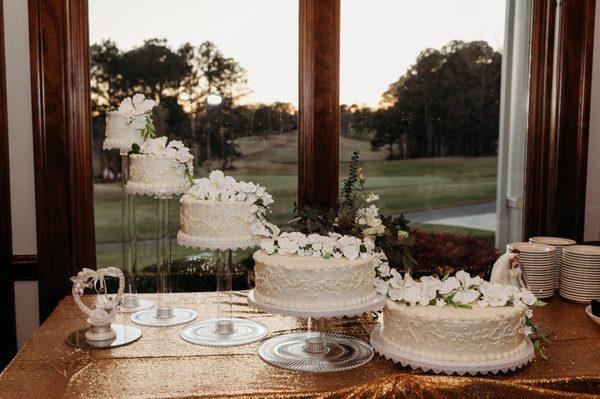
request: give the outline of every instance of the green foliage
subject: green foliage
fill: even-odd
[[[363,180],[359,178],[359,165],[360,151],[354,151],[349,165],[349,169],[348,178],[344,180],[342,190],[342,195],[340,203],[340,208],[349,211],[354,210],[354,206],[356,199],[358,189],[362,189]]]

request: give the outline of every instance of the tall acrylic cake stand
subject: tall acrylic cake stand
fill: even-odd
[[[374,352],[369,344],[357,338],[343,334],[324,331],[324,321],[328,318],[336,318],[357,316],[382,308],[385,302],[385,296],[379,294],[370,302],[358,306],[330,310],[308,309],[291,309],[270,305],[256,300],[253,289],[248,296],[248,306],[270,313],[308,318],[308,331],[282,334],[268,339],[262,343],[258,349],[258,353],[262,360],[274,366],[291,370],[309,372],[332,372],[346,370],[362,366],[371,360]],[[315,325],[313,329],[313,318]]]
[[[131,315],[131,319],[134,323],[146,326],[157,327],[165,327],[179,325],[188,323],[196,319],[197,315],[196,311],[190,309],[175,307],[169,302],[168,295],[171,291],[170,282],[171,284],[171,246],[170,223],[170,200],[173,195],[178,193],[170,192],[147,192],[142,189],[131,189],[127,186],[127,190],[130,194],[143,195],[151,195],[155,197],[156,203],[156,215],[155,219],[156,229],[156,256],[157,278],[157,303],[154,309],[139,310]]]
[[[218,256],[216,268],[217,286],[217,315],[216,319],[203,320],[185,327],[180,332],[181,338],[188,342],[199,345],[225,347],[249,344],[260,340],[268,334],[268,329],[264,324],[245,318],[234,318],[232,306],[232,260],[233,250],[249,248],[258,245],[258,241],[253,241],[214,245],[201,242],[192,242],[178,237],[178,243],[184,247],[217,251]],[[227,303],[223,299],[223,293],[227,293],[228,299]]]
[[[135,229],[135,196],[130,194],[126,190],[126,184],[129,178],[129,158],[127,149],[120,149],[122,175],[121,173],[122,188],[122,239],[123,261],[123,270],[126,285],[123,300],[118,309],[122,313],[131,313],[151,308],[155,305],[152,301],[139,298],[137,294],[137,239]]]

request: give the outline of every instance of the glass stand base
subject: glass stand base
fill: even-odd
[[[171,317],[157,317],[157,309],[148,309],[139,311],[131,315],[131,320],[135,323],[141,325],[155,327],[165,327],[179,325],[189,323],[197,318],[197,312],[191,309],[179,308],[173,307]]]
[[[268,330],[266,326],[261,323],[249,319],[241,318],[233,318],[229,319],[214,319],[201,321],[187,326],[181,330],[180,334],[181,338],[188,342],[199,345],[210,346],[217,346],[221,347],[243,345],[259,341],[268,334]],[[227,322],[228,321],[233,321],[233,326]]]
[[[373,349],[365,342],[354,337],[343,334],[326,332],[322,333],[325,343],[325,348],[319,353],[313,353],[311,340],[316,333],[298,332],[279,335],[263,342],[258,349],[258,353],[262,360],[271,365],[285,369],[308,372],[330,372],[341,371],[359,367],[370,361],[373,356]]]
[[[152,308],[155,304],[151,301],[146,299],[137,298],[137,306],[132,307],[126,306],[123,305],[119,306],[118,311],[122,313],[131,313]]]

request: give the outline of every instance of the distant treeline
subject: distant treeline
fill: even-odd
[[[225,57],[211,41],[195,46],[187,43],[173,50],[164,39],[151,39],[130,51],[121,51],[114,42],[108,40],[91,46],[91,80],[95,149],[100,149],[104,127],[104,110],[117,106],[122,99],[135,93],[141,93],[160,102],[153,115],[159,133],[183,140],[194,149],[198,163],[210,157],[218,160],[223,168],[230,167],[235,158],[241,156],[236,145],[236,138],[247,136],[267,136],[297,130],[297,110],[290,103],[243,104],[243,99],[250,91],[247,85],[246,72],[234,58]],[[501,55],[484,42],[469,42],[453,41],[439,50],[426,48],[406,72],[383,93],[380,108],[373,108],[357,105],[341,105],[340,129],[342,135],[371,142],[373,149],[385,148],[390,159],[460,155],[485,155],[495,153],[498,137]],[[216,93],[224,99],[219,106],[208,106],[206,97]]]

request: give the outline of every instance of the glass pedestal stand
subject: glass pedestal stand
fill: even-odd
[[[204,320],[185,327],[181,330],[180,335],[185,341],[195,344],[207,346],[217,346],[221,347],[243,345],[258,341],[268,334],[268,328],[261,323],[249,319],[232,317],[233,313],[232,294],[232,249],[217,249],[218,258],[216,267],[217,287],[217,310],[216,319]],[[227,300],[223,299],[223,294],[227,295]]]
[[[131,316],[131,320],[135,323],[146,326],[161,327],[171,326],[189,323],[197,318],[197,314],[194,310],[175,307],[170,304],[168,299],[168,295],[171,291],[170,283],[171,279],[170,263],[171,255],[170,214],[170,198],[160,197],[156,199],[156,255],[157,277],[157,290],[158,294],[157,301],[155,308],[138,311]]]
[[[373,356],[373,350],[369,344],[357,338],[345,334],[326,332],[326,319],[334,317],[355,316],[379,309],[385,304],[385,296],[379,295],[370,302],[362,305],[341,309],[328,310],[308,309],[288,309],[262,303],[254,298],[254,292],[250,291],[248,298],[249,306],[271,313],[300,317],[306,317],[308,321],[308,328],[306,332],[296,332],[279,335],[265,340],[258,349],[258,353],[262,360],[274,366],[290,370],[309,372],[328,372],[341,371],[359,367],[370,361]]]
[[[152,301],[145,299],[140,299],[137,294],[137,248],[135,226],[135,196],[127,193],[125,186],[129,176],[129,157],[126,150],[120,150],[121,160],[122,200],[122,238],[123,260],[123,271],[125,278],[125,292],[121,303],[118,310],[123,313],[130,313],[151,308],[155,305]]]

